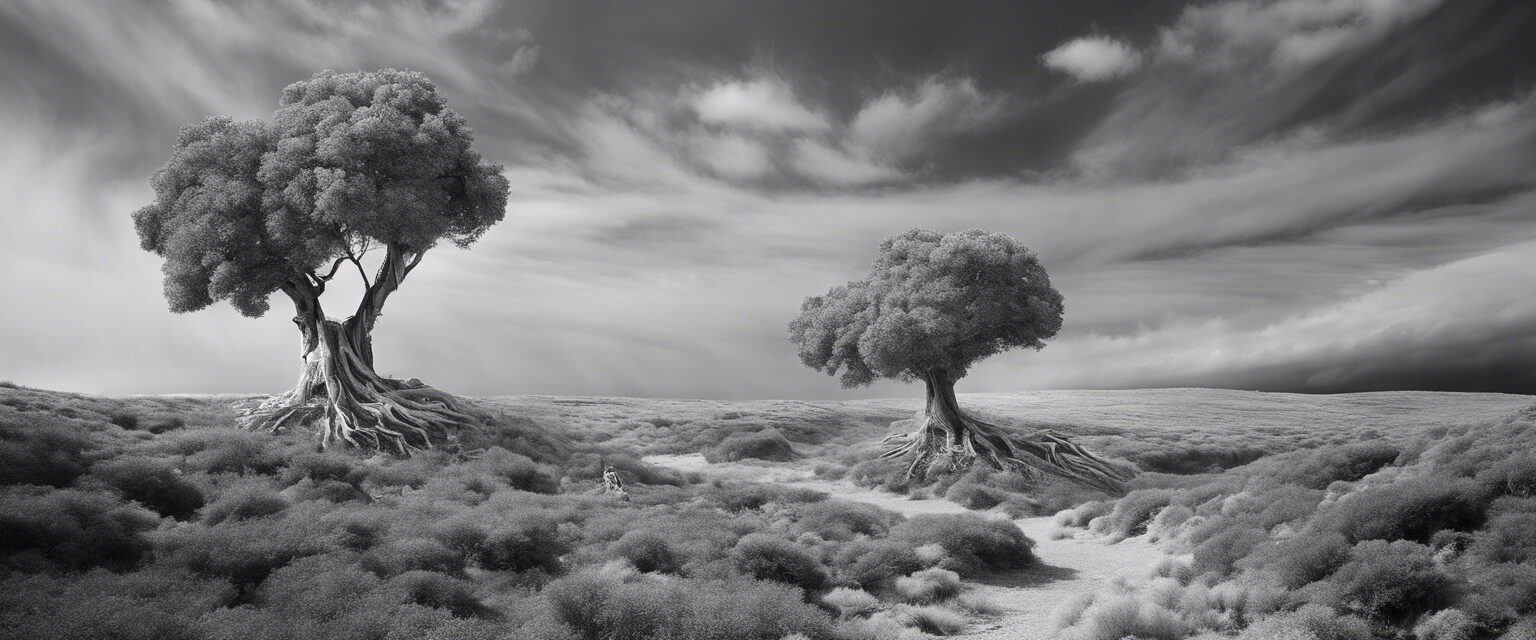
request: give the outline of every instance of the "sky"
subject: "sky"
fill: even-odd
[[[466,395],[543,394],[719,398],[853,398],[917,394],[897,381],[851,391],[799,363],[784,329],[804,298],[865,274],[881,239],[912,227],[1007,232],[1036,251],[1066,301],[1065,328],[1044,350],[1003,353],[975,366],[960,392],[1201,386],[1293,392],[1345,392],[1402,389],[1536,393],[1536,2],[1520,0],[1218,0],[925,2],[788,0],[268,2],[11,0],[0,4],[0,180],[0,378],[32,386],[112,394],[282,391],[297,377],[298,336],[280,299],[265,318],[246,319],[224,304],[193,314],[170,314],[162,296],[159,258],[139,249],[129,214],[150,201],[149,175],[167,158],[179,126],[212,116],[269,117],[284,86],[317,72],[407,68],[425,72],[476,131],[476,149],[504,167],[512,188],[505,219],[469,249],[434,248],[395,297],[374,333],[379,370]],[[334,284],[326,300],[356,295]]]

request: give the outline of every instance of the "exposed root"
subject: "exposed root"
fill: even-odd
[[[353,346],[354,341],[342,339],[342,325],[327,320],[320,342],[306,356],[299,382],[293,390],[270,398],[253,408],[242,411],[241,422],[247,428],[278,432],[301,425],[317,428],[321,450],[338,443],[398,452],[403,455],[433,447],[434,438],[450,436],[453,428],[473,425],[475,420],[454,396],[413,381],[409,383],[379,376]]]
[[[1010,433],[1001,428],[961,414],[947,419],[927,418],[922,426],[914,432],[887,436],[881,444],[893,445],[879,456],[887,459],[913,456],[906,472],[910,478],[938,467],[948,471],[966,470],[978,460],[996,469],[1049,474],[1086,484],[1114,494],[1122,494],[1131,475],[1054,432],[1046,430],[1027,435]]]

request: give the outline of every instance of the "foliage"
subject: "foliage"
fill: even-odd
[[[913,516],[892,530],[892,537],[910,542],[915,547],[930,544],[939,544],[949,556],[939,565],[965,576],[1025,568],[1034,563],[1033,542],[1010,521],[991,519],[971,514],[934,514]]]
[[[775,429],[770,428],[756,432],[740,432],[731,434],[723,439],[718,446],[705,452],[706,459],[711,462],[725,462],[752,459],[776,461],[787,461],[795,458],[796,454],[791,444],[782,433]]]
[[[225,299],[244,315],[256,317],[269,310],[268,295],[305,274],[323,274],[326,265],[359,245],[402,246],[420,254],[444,238],[463,248],[503,217],[508,186],[497,165],[486,164],[469,148],[473,137],[463,118],[445,105],[432,82],[420,73],[388,69],[376,72],[350,73],[323,72],[284,89],[277,112],[268,120],[238,121],[222,116],[182,127],[168,162],[153,175],[154,202],[133,214],[143,248],[164,258],[165,294],[173,312],[195,311]]]
[[[914,228],[883,241],[868,278],[832,288],[827,294],[806,299],[799,315],[789,326],[790,341],[797,345],[801,361],[808,367],[840,377],[844,387],[866,386],[879,377],[911,379],[931,370],[945,370],[954,378],[962,377],[973,362],[1012,348],[1041,349],[1062,325],[1062,296],[1052,286],[1036,255],[1010,237],[975,229],[946,234]]]

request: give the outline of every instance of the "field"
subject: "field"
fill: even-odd
[[[1052,481],[975,471],[910,481],[875,457],[879,437],[913,417],[916,400],[734,402],[514,396],[474,399],[482,425],[409,460],[351,451],[316,452],[308,433],[254,434],[233,428],[232,396],[97,397],[0,385],[0,636],[10,638],[898,638],[966,634],[1011,638],[1177,638],[1242,634],[1246,638],[1492,638],[1536,631],[1536,576],[1530,570],[1536,473],[1530,397],[1493,394],[1392,393],[1315,396],[1198,390],[961,395],[961,404],[989,420],[1023,429],[1051,427],[1142,473],[1122,498]],[[626,483],[627,499],[599,489],[602,466],[614,465]]]

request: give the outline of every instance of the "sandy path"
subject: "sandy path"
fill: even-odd
[[[1004,610],[1000,617],[975,625],[963,637],[980,639],[1049,640],[1055,636],[1054,620],[1058,609],[1082,594],[1109,591],[1116,578],[1139,579],[1147,575],[1163,554],[1142,536],[1107,545],[1102,539],[1085,536],[1051,541],[1052,517],[1033,517],[1013,521],[1035,542],[1040,564],[1015,574],[978,580],[981,593]],[[841,499],[865,502],[906,515],[936,513],[965,513],[965,508],[943,499],[914,500],[885,491],[859,487],[845,481],[820,480],[806,470],[788,465],[708,464],[700,454],[647,456],[650,463],[712,476],[743,480],[783,482],[827,492]]]

